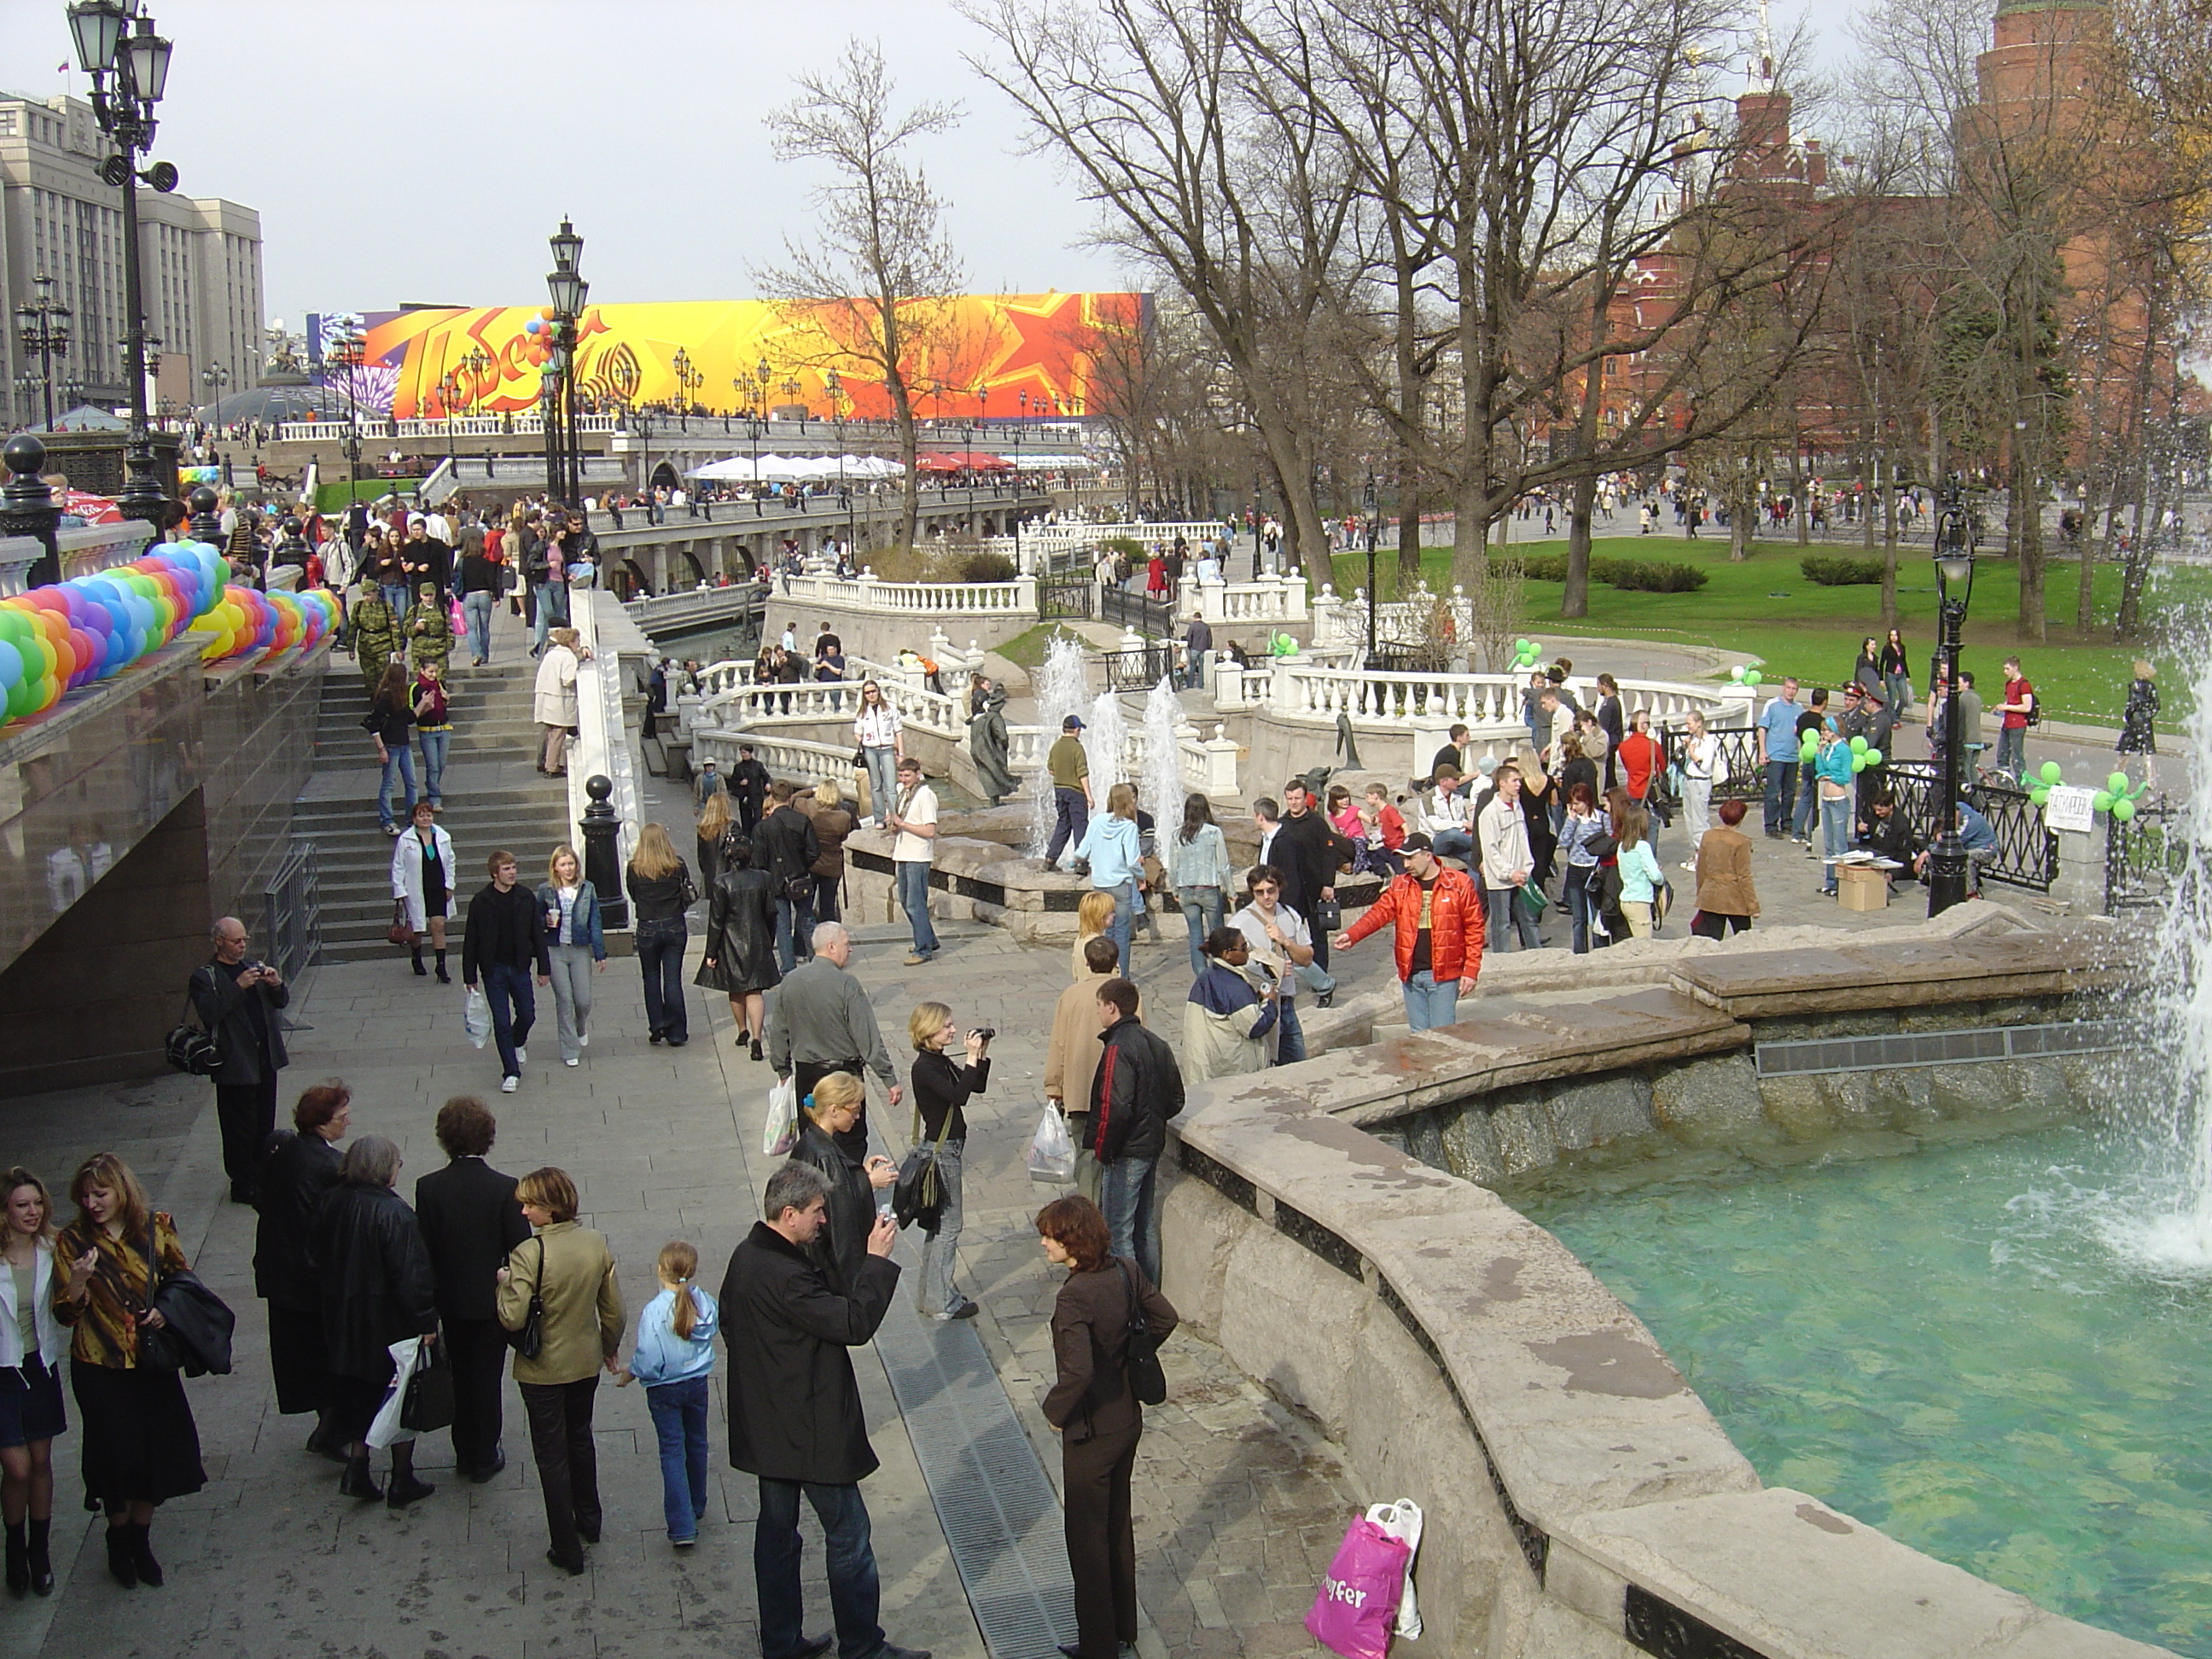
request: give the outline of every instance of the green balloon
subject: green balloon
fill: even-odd
[[[2111,811],[2114,805],[2114,799],[2110,792],[2104,790],[2098,790],[2093,797],[2093,808],[2095,811],[2103,812]]]
[[[2040,769],[2040,775],[2045,783],[2056,786],[2063,781],[2063,769],[2060,764],[2054,761],[2046,761]]]
[[[1862,735],[1855,735],[1850,740],[1850,746],[1855,756],[1863,756],[1870,746],[1866,738]]]
[[[1755,687],[1763,682],[1763,675],[1759,670],[1751,670],[1744,676],[1744,684]]]
[[[2032,805],[2041,808],[2047,803],[2051,792],[2049,787],[2039,782],[2032,786],[2028,792]]]
[[[2109,775],[2106,786],[2107,791],[2115,797],[2124,796],[2130,793],[2130,781],[2124,772],[2116,771]]]
[[[1851,763],[1851,769],[1854,774],[1862,772],[1866,769],[1868,763],[1865,755],[1862,753],[1854,753]]]
[[[1870,748],[1865,751],[1864,758],[1868,766],[1879,766],[1883,763],[1884,757],[1879,750]]]
[[[2112,809],[2112,815],[2118,821],[2124,823],[2131,819],[2136,813],[2135,803],[2131,799],[2123,799],[2115,802]]]

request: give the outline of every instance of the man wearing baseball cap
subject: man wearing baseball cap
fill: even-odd
[[[1453,1024],[1458,997],[1474,989],[1485,943],[1486,919],[1483,900],[1468,874],[1440,864],[1425,834],[1408,834],[1400,848],[1406,866],[1358,920],[1334,938],[1335,949],[1345,951],[1388,922],[1395,925],[1395,956],[1409,1025],[1414,1031]]]
[[[1056,867],[1062,853],[1072,842],[1079,846],[1087,829],[1091,800],[1087,754],[1079,738],[1085,724],[1079,716],[1070,714],[1063,720],[1061,733],[1048,752],[1048,768],[1054,790],[1055,823],[1044,860],[1047,868]]]

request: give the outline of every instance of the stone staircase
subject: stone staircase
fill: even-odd
[[[530,718],[536,664],[525,657],[509,664],[475,669],[456,664],[448,675],[453,732],[438,820],[453,839],[460,902],[450,928],[455,975],[467,896],[483,885],[488,853],[501,847],[515,853],[526,884],[541,880],[550,850],[562,841],[575,842],[564,784],[534,771],[542,731]],[[317,844],[324,960],[336,963],[399,957],[404,953],[386,939],[392,908],[389,875],[392,842],[378,825],[374,804],[377,774],[371,742],[359,724],[368,708],[360,678],[341,659],[325,679],[313,775],[294,810],[293,832]]]

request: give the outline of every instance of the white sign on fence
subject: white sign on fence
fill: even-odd
[[[2094,822],[2093,801],[2095,792],[2092,788],[2068,786],[2054,786],[2050,790],[2044,813],[2047,828],[2052,831],[2074,831],[2086,834],[2093,831]]]

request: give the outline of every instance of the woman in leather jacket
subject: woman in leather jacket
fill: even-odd
[[[817,1080],[811,1094],[802,1100],[800,1134],[789,1156],[819,1170],[828,1182],[827,1223],[811,1249],[834,1295],[849,1296],[875,1219],[875,1192],[894,1184],[897,1172],[888,1158],[877,1154],[858,1163],[842,1149],[836,1138],[856,1123],[866,1095],[861,1080],[850,1073],[832,1073]]]
[[[344,1455],[330,1389],[330,1370],[319,1276],[309,1250],[310,1234],[319,1211],[341,1181],[342,1154],[337,1146],[349,1126],[349,1090],[334,1079],[307,1089],[294,1109],[295,1130],[274,1135],[262,1165],[255,1201],[258,1215],[254,1256],[255,1292],[266,1303],[271,1369],[279,1413],[316,1413],[318,1424],[307,1440],[307,1449],[341,1462]]]
[[[726,994],[738,1027],[737,1045],[749,1048],[752,1060],[763,1059],[762,1036],[765,1025],[764,993],[781,981],[775,946],[775,884],[768,872],[751,867],[752,843],[740,834],[725,840],[725,866],[711,886],[704,957],[693,983]]]

